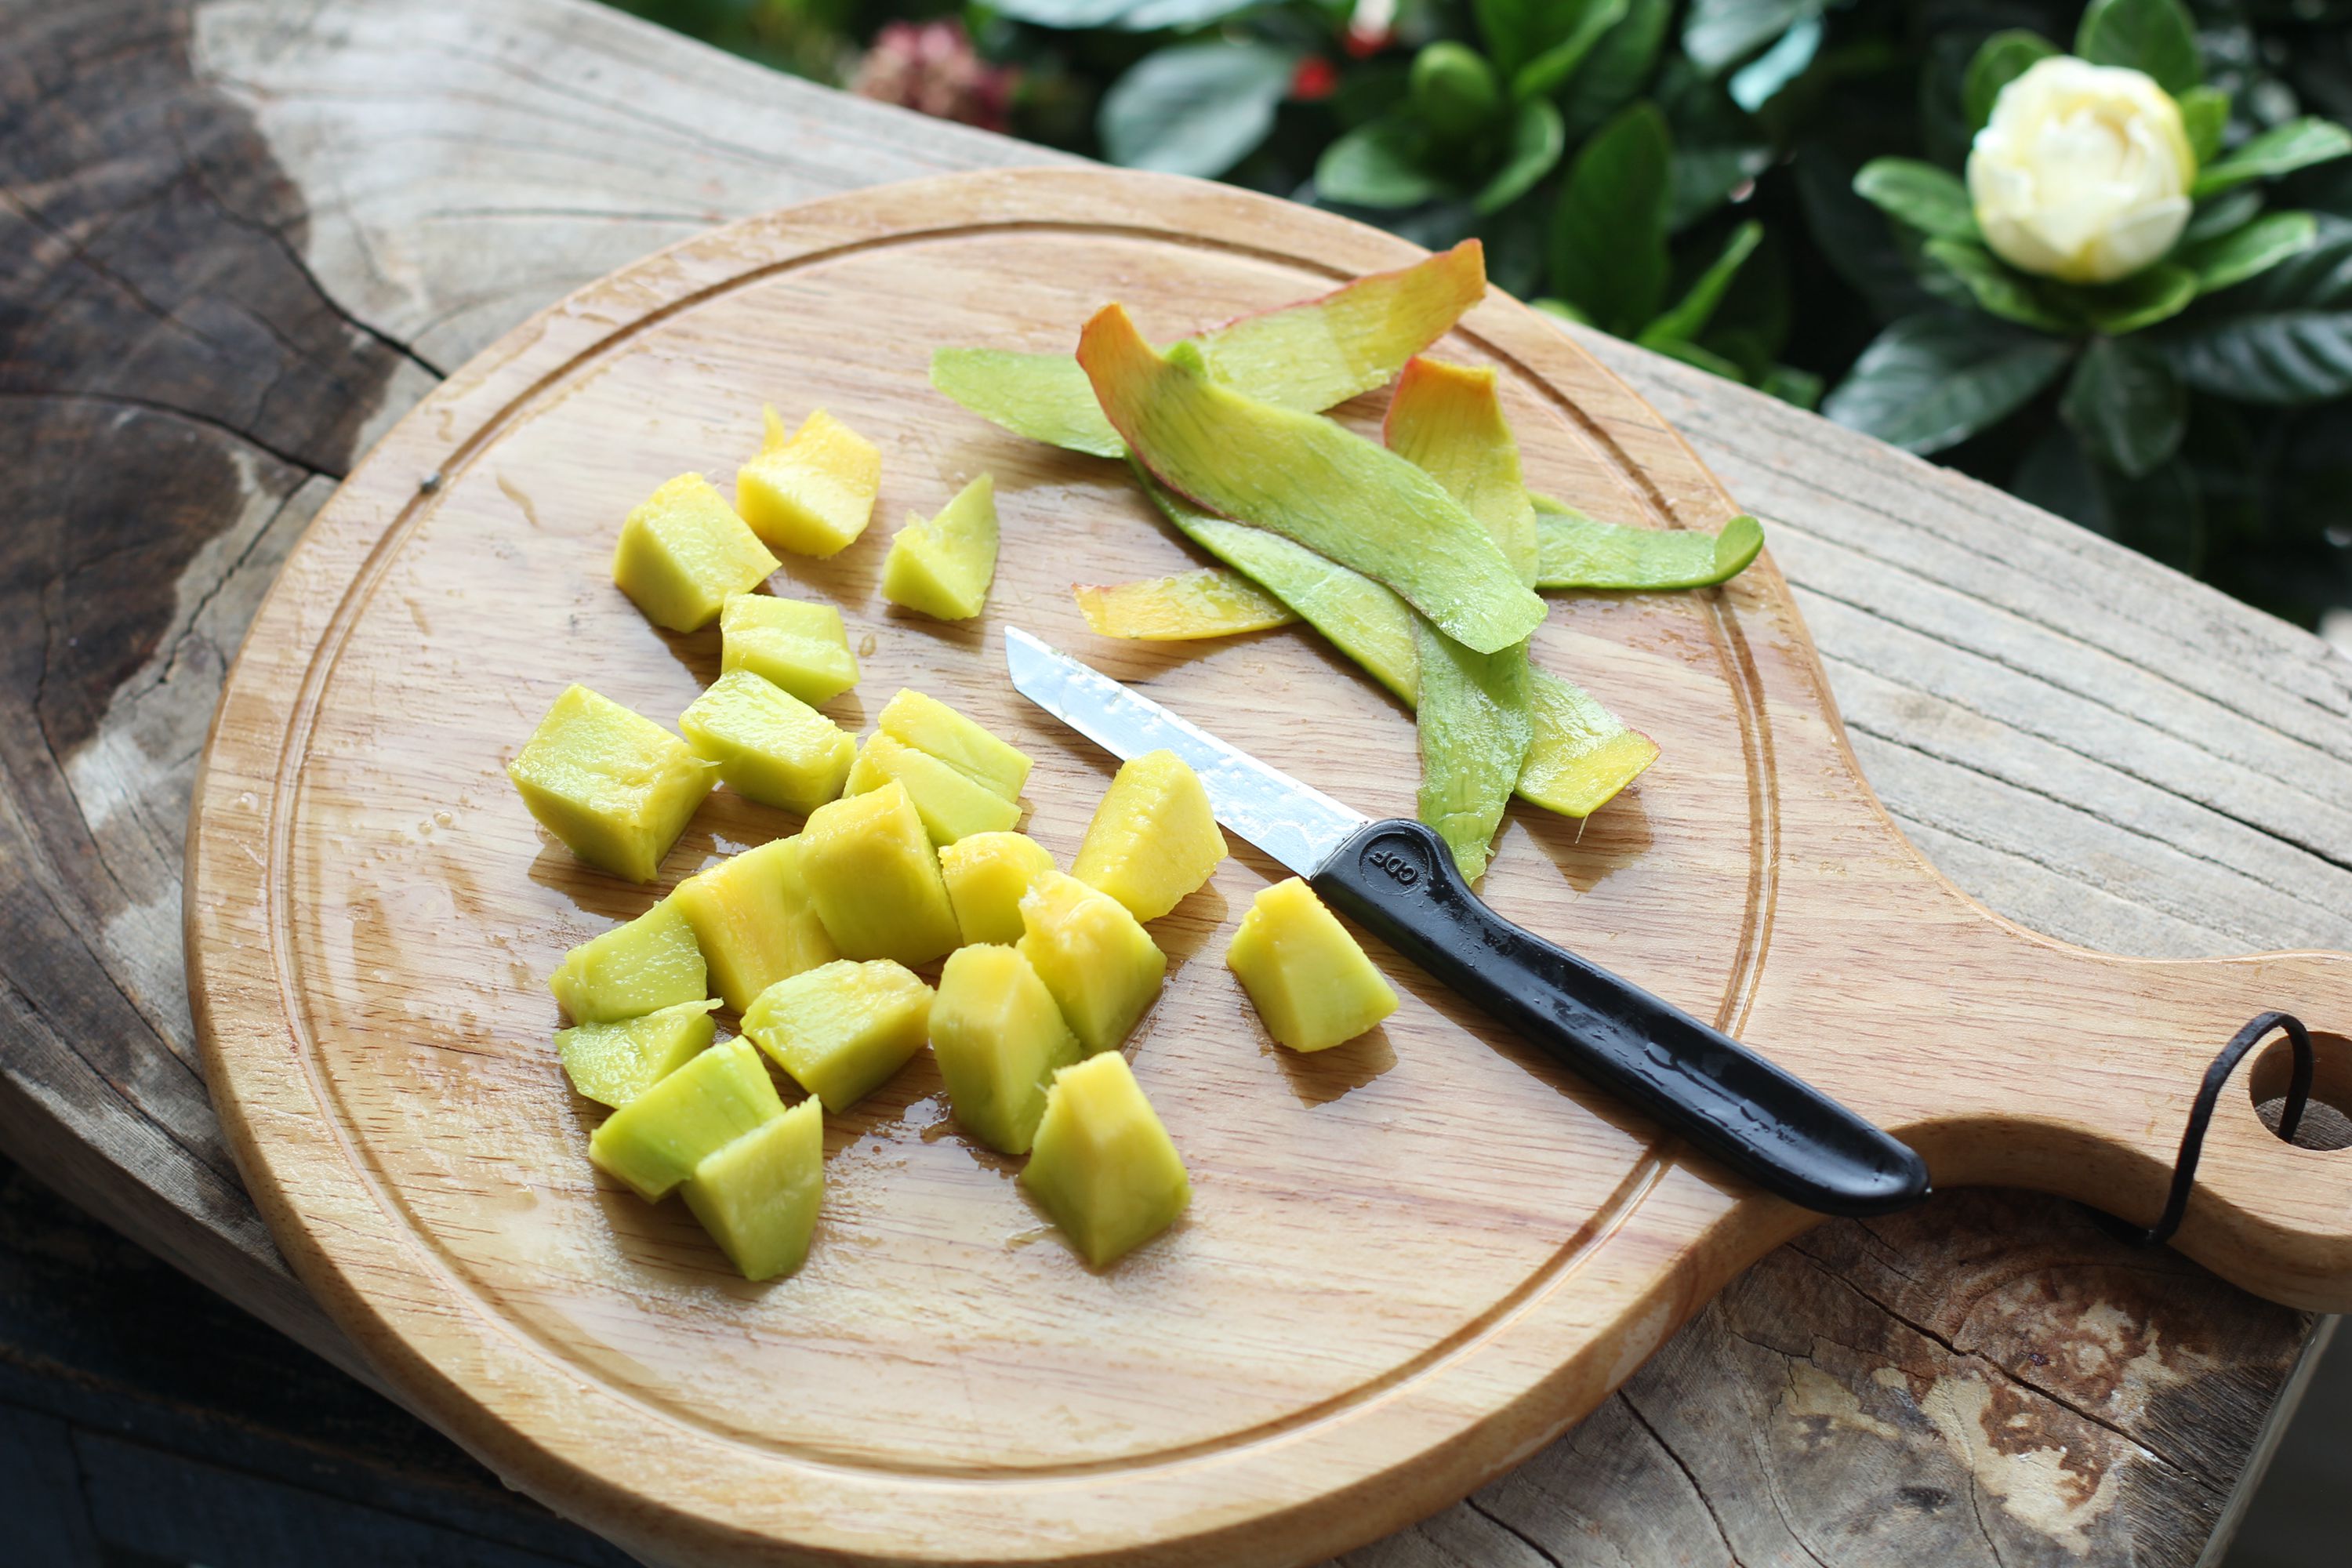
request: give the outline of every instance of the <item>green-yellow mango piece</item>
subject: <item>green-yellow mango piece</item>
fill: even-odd
[[[1538,574],[1538,552],[1535,511],[1524,484],[1519,453],[1498,399],[1496,371],[1417,357],[1401,374],[1384,420],[1383,439],[1389,448],[1428,473],[1486,529],[1525,585],[1535,586]]]
[[[729,1007],[741,1013],[766,988],[782,979],[830,962],[838,956],[810,900],[802,867],[803,841],[796,835],[739,853],[680,883],[667,901],[682,911],[708,963],[711,985]]]
[[[1729,580],[1751,563],[1763,547],[1763,531],[1755,517],[1736,515],[1713,535],[1698,530],[1637,528],[1601,521],[1547,496],[1532,497],[1538,558],[1538,586],[1549,589],[1669,591],[1710,586]]]
[[[763,408],[765,436],[761,451],[737,471],[736,499],[743,520],[766,544],[808,556],[830,557],[859,536],[869,521],[879,482],[880,454],[873,445],[819,407],[789,437],[775,409]]]
[[[747,1280],[759,1281],[794,1272],[804,1262],[821,1205],[824,1189],[824,1131],[822,1105],[814,1100],[803,1101],[702,1158],[681,1193],[688,1207]]]
[[[960,944],[960,933],[931,841],[905,787],[894,781],[880,787],[831,803],[811,815],[800,837],[805,845],[801,864],[808,892],[828,935],[842,956],[858,960],[890,959],[913,968],[938,959]]]
[[[727,596],[754,588],[781,564],[714,487],[702,475],[690,473],[670,479],[626,517],[612,565],[614,581],[655,624],[680,633],[697,630],[719,614]]]
[[[562,1063],[574,1089],[586,1098],[617,1110],[710,1045],[716,1027],[709,1014],[720,1004],[713,998],[667,1007],[640,1017],[580,1025],[556,1032],[554,1039]]]
[[[940,868],[964,943],[1009,945],[1018,942],[1024,929],[1018,904],[1041,875],[1058,869],[1051,853],[1031,837],[1018,832],[984,832],[965,837],[940,849]]]
[[[1051,994],[1027,959],[1011,946],[969,945],[949,956],[929,1016],[930,1041],[957,1120],[969,1133],[1004,1154],[1027,1152],[1045,1109],[1048,1086],[1055,1069],[1078,1062],[1082,1053]]]
[[[571,949],[550,978],[550,988],[565,1013],[578,1024],[597,1023],[632,1018],[704,999],[709,994],[705,959],[688,917],[673,899],[666,899],[641,916]]]
[[[1356,1037],[1391,1016],[1399,1005],[1396,993],[1354,939],[1305,882],[1294,877],[1260,890],[1228,946],[1225,962],[1240,980],[1272,1037],[1281,1045],[1301,1052],[1319,1051]]]
[[[1181,1156],[1122,1056],[1112,1051],[1060,1069],[1055,1076],[1021,1180],[1091,1267],[1104,1268],[1163,1230],[1181,1214],[1190,1201],[1189,1179]]]
[[[680,715],[679,729],[697,753],[719,764],[720,780],[749,799],[803,815],[840,795],[855,755],[855,742],[839,725],[794,696],[751,672],[740,669],[724,673]]]
[[[764,991],[742,1016],[742,1031],[798,1083],[835,1113],[845,1111],[893,1076],[926,1042],[933,994],[931,988],[901,964],[888,961],[856,962],[842,959],[781,981]]]
[[[1475,238],[1403,268],[1369,275],[1318,298],[1244,317],[1192,338],[1213,375],[1254,398],[1291,408],[1317,412],[1387,384],[1407,360],[1443,335],[1485,292],[1483,248]],[[1021,435],[1109,458],[1126,456],[1126,447],[1102,412],[1085,373],[1068,353],[1022,353],[985,349],[949,348],[935,352],[930,373],[933,386],[977,414]]]
[[[721,608],[722,671],[749,670],[814,707],[855,687],[860,675],[838,609],[831,605],[784,599],[767,595],[730,595]]]
[[[1071,876],[1115,898],[1139,921],[1156,920],[1205,883],[1229,850],[1206,793],[1195,773],[1171,751],[1160,750],[1124,761],[1097,807],[1072,867]]]
[[[1112,304],[1087,322],[1077,352],[1107,414],[1140,462],[1169,487],[1214,510],[1284,535],[1393,588],[1447,634],[1477,651],[1490,653],[1525,639],[1544,618],[1543,602],[1523,584],[1486,529],[1435,480],[1408,461],[1324,417],[1248,398],[1213,378],[1198,350],[1181,342],[1162,356],[1142,339],[1122,307]]]
[[[1280,626],[1298,619],[1290,609],[1241,574],[1225,568],[1201,568],[1153,579],[1104,585],[1073,585],[1073,595],[1090,628],[1097,635],[1133,640],[1174,641],[1223,637]]]
[[[1032,767],[1031,759],[974,721],[943,702],[908,689],[901,689],[885,706],[877,719],[877,730],[898,742],[940,759],[1008,800],[1017,799]]]
[[[582,686],[572,685],[560,696],[506,770],[531,815],[583,860],[638,883],[654,879],[664,857],[713,784],[719,769],[660,725]]]
[[[1024,931],[1016,945],[1044,982],[1081,1045],[1089,1054],[1117,1049],[1158,994],[1165,976],[1166,958],[1132,914],[1114,899],[1062,872],[1041,873],[1019,905]]]
[[[847,778],[846,794],[856,795],[895,780],[904,785],[933,843],[944,847],[977,833],[1007,831],[1018,826],[1020,806],[932,755],[900,742],[878,730],[863,742]]]
[[[961,620],[978,616],[984,605],[996,563],[999,538],[992,477],[984,473],[970,482],[938,515],[927,521],[913,514],[893,540],[885,562],[882,587],[886,600],[940,620]]]
[[[751,1043],[740,1037],[711,1047],[659,1079],[614,1112],[591,1135],[591,1161],[648,1201],[657,1201],[690,1176],[704,1157],[782,1112],[782,1101]]]
[[[1534,735],[1516,788],[1520,797],[1567,817],[1585,817],[1612,798],[1656,761],[1660,748],[1648,735],[1633,730],[1580,688],[1534,670],[1528,689],[1528,707]]]

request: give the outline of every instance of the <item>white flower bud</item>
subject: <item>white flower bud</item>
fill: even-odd
[[[1977,134],[1967,165],[1967,182],[1979,226],[1993,252],[2021,270],[2077,283],[2103,283],[2129,275],[2168,253],[2190,216],[2189,190],[2198,169],[2177,103],[2150,77],[2135,69],[2096,66],[2071,57],[2051,57],[2036,63],[2000,90],[1988,124]]]

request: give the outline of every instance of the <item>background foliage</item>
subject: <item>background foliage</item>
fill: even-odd
[[[2062,48],[2139,50],[2179,96],[2197,80],[2217,160],[2255,158],[2305,118],[2352,119],[2352,0],[2097,0],[2083,40],[2080,0],[624,0],[625,8],[783,69],[1123,164],[1216,177],[1351,214],[1435,247],[1478,234],[1498,285],[1570,316],[1855,424],[1958,467],[2305,625],[2352,601],[2352,158],[2285,168],[2201,199],[2181,268],[2225,264],[2202,287],[2150,300],[2158,268],[2089,299],[2009,273],[1971,241],[1935,170],[1958,172],[1989,101],[1979,55],[1995,36],[2033,32]]]

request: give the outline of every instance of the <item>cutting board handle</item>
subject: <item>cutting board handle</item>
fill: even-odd
[[[2070,947],[1996,921],[1998,955],[1950,942],[1921,994],[1942,993],[1957,1072],[1913,1079],[1920,1114],[1893,1125],[1927,1157],[1937,1185],[1986,1184],[2030,1187],[2071,1196],[2144,1228],[2162,1215],[2200,1088],[2220,1052],[2257,1016],[2273,1011],[2297,1017],[2310,1031],[2315,1063],[2311,1101],[2293,1144],[2272,1130],[2288,1090],[2294,1050],[2283,1029],[2268,1029],[2219,1089],[2175,1246],[2244,1288],[2291,1305],[2328,1311],[2352,1310],[2352,954],[2305,952],[2197,961],[2126,960]]]

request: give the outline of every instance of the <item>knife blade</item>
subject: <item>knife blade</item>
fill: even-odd
[[[1199,775],[1219,822],[1307,880],[1320,897],[1379,934],[1407,958],[1586,1078],[1628,1100],[1767,1191],[1823,1214],[1859,1216],[1890,1212],[1923,1199],[1930,1189],[1926,1163],[1916,1152],[1823,1092],[1699,1019],[1570,951],[1503,919],[1475,897],[1435,833],[1409,818],[1372,819],[1236,748],[1021,629],[1006,629],[1006,662],[1013,686],[1045,710],[1123,760],[1162,749],[1173,752]]]

